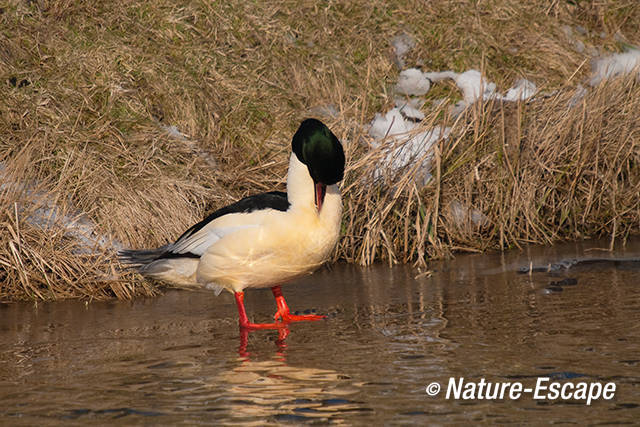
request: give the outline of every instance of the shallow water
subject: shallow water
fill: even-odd
[[[406,267],[360,267],[337,265],[282,289],[292,309],[310,308],[329,315],[327,320],[292,324],[287,331],[254,331],[243,337],[238,331],[236,311],[232,296],[173,290],[160,297],[129,302],[74,302],[0,305],[0,424],[23,425],[99,423],[144,424],[239,424],[291,423],[380,424],[487,422],[543,422],[636,423],[640,415],[640,240],[612,253],[592,249],[607,245],[600,242],[529,248],[504,254],[461,256],[452,261],[431,266],[435,271],[430,278]],[[445,389],[450,377],[476,381],[534,383],[539,376],[562,382],[615,382],[615,398],[586,404],[575,400],[535,400],[527,394],[516,400],[446,400]],[[276,309],[269,290],[247,291],[246,307],[253,321],[268,321]],[[424,388],[435,380],[444,388],[436,397],[428,397]]]

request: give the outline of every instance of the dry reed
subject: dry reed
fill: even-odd
[[[338,254],[349,261],[369,264],[379,258],[422,265],[430,258],[447,256],[453,251],[481,251],[492,248],[503,249],[518,247],[524,243],[549,244],[560,240],[610,236],[612,243],[616,237],[626,238],[637,230],[640,223],[640,121],[634,118],[640,106],[640,85],[635,78],[625,78],[595,88],[573,107],[573,92],[564,91],[525,103],[497,102],[478,103],[456,120],[443,119],[443,123],[453,126],[450,138],[439,142],[433,153],[433,178],[425,188],[417,188],[416,176],[421,170],[412,166],[379,179],[379,185],[371,185],[373,175],[386,155],[384,147],[368,151],[351,168],[347,196],[345,221],[347,229]]]

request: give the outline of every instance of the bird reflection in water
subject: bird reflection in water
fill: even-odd
[[[285,351],[287,347],[285,340],[290,335],[290,330],[287,323],[283,323],[278,327],[272,329],[276,329],[278,333],[278,337],[275,343],[278,349],[277,355],[281,357],[284,362]],[[249,334],[252,330],[247,328],[240,327],[239,330],[240,343],[238,349],[238,353],[241,357],[245,358],[249,358],[251,353],[247,351],[248,346]]]
[[[294,422],[298,423],[315,422],[340,424],[350,417],[362,412],[372,411],[365,403],[353,398],[361,391],[364,384],[355,380],[348,374],[314,365],[323,365],[322,361],[306,360],[301,367],[297,362],[294,366],[287,361],[287,351],[294,352],[293,348],[287,346],[286,341],[291,332],[289,325],[285,323],[272,331],[254,330],[247,328],[239,328],[240,343],[238,349],[239,363],[217,376],[217,380],[224,384],[226,397],[217,403],[223,405],[225,409],[217,414],[222,419],[232,415],[234,420],[242,419],[248,425],[263,425],[265,417],[280,422]],[[248,344],[251,331],[255,334],[254,339],[265,338],[260,334],[269,333],[275,340],[276,349],[270,356],[262,350],[248,351]]]

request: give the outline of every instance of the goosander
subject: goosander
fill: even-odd
[[[311,272],[323,264],[329,257],[339,238],[342,210],[342,202],[338,184],[344,176],[345,157],[341,143],[326,125],[315,119],[305,119],[292,138],[292,147],[287,178],[287,193],[275,191],[249,196],[216,211],[184,232],[175,242],[155,249],[143,250],[122,250],[117,254],[122,262],[136,268],[145,276],[182,287],[198,287],[214,290],[218,295],[223,289],[233,293],[237,304],[240,327],[249,329],[278,328],[291,321],[318,320],[325,316],[291,314],[282,293],[280,285]],[[260,288],[271,287],[277,306],[274,323],[258,324],[249,322],[244,305],[244,290],[248,288]]]

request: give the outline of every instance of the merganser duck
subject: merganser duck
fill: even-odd
[[[343,148],[337,137],[318,119],[305,119],[292,138],[292,152],[288,169],[286,193],[275,191],[249,196],[216,211],[187,230],[173,243],[151,250],[124,250],[117,253],[121,261],[134,267],[143,275],[181,287],[202,287],[219,292],[226,290],[234,294],[239,314],[239,327],[249,329],[278,328],[291,321],[318,320],[325,317],[316,315],[291,315],[279,285],[312,272],[327,260],[338,241],[341,223],[342,204],[338,183],[343,179],[345,160]],[[244,305],[244,290],[248,288],[260,288],[271,287],[277,306],[274,323],[258,324],[249,322]]]

